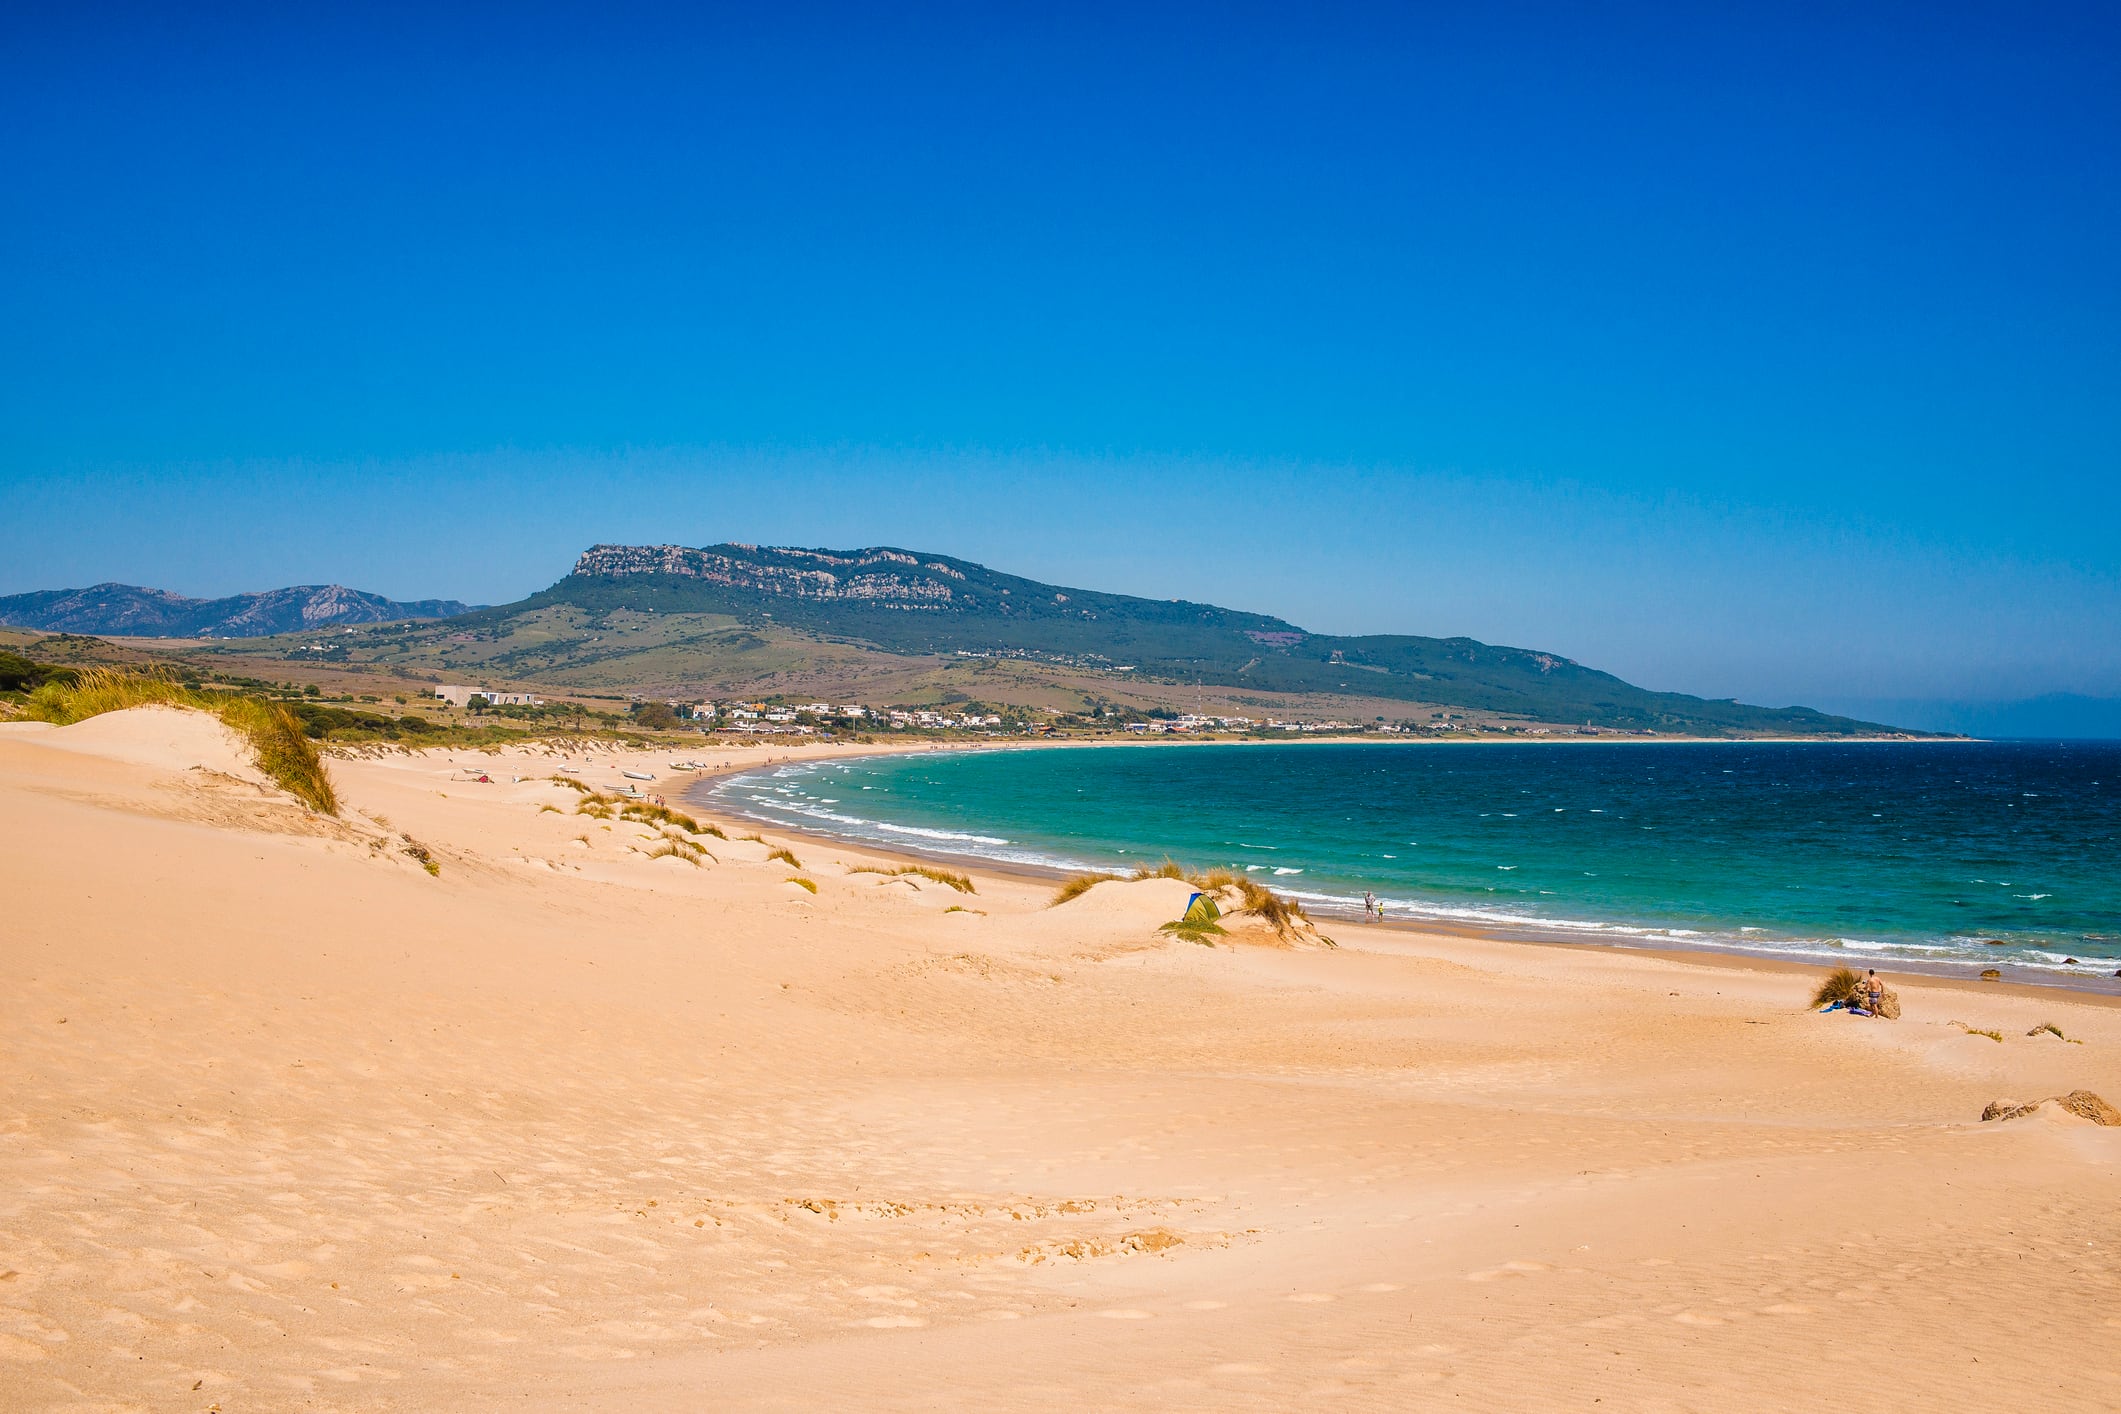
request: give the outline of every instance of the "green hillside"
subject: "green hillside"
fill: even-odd
[[[1851,734],[1884,728],[1803,708],[1773,709],[1645,690],[1553,654],[1457,639],[1396,635],[1346,637],[1312,634],[1279,618],[1185,601],[1161,601],[1039,583],[945,556],[886,548],[834,551],[723,544],[703,548],[598,546],[585,553],[567,578],[523,602],[464,616],[446,626],[456,634],[517,633],[527,617],[572,611],[593,620],[616,613],[711,617],[723,625],[724,645],[745,626],[791,630],[900,655],[991,655],[1186,684],[1403,701],[1572,725],[1710,733]],[[527,669],[544,651],[532,642],[515,651]],[[576,664],[595,654],[592,643],[569,655]]]
[[[331,670],[421,680],[483,681],[608,695],[789,697],[915,704],[978,701],[1076,713],[1100,702],[1131,713],[1160,708],[1253,716],[1429,718],[1443,712],[1487,720],[1700,735],[1866,735],[1891,729],[1799,708],[1773,709],[1645,690],[1548,652],[1408,635],[1345,637],[1313,634],[1280,618],[1187,601],[1154,600],[1040,583],[949,557],[888,548],[838,551],[725,544],[707,547],[597,546],[582,554],[571,574],[529,599],[438,621],[379,624],[193,648],[218,658],[269,658]]]

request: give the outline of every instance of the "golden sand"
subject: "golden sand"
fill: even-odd
[[[1158,934],[1189,891],[1175,880],[1103,885],[1059,910],[1041,882],[978,874],[974,896],[923,878],[848,872],[878,856],[808,840],[702,840],[712,859],[651,858],[656,830],[579,816],[551,755],[442,753],[334,763],[345,819],[314,817],[247,774],[219,735],[159,710],[0,734],[0,1409],[1131,1409],[1887,1410],[2121,1408],[2121,1134],[2047,1105],[2028,1119],[1981,1124],[1986,1103],[2091,1090],[2121,1100],[2121,1011],[2065,995],[1985,994],[1897,977],[1907,1019],[1876,1023],[1806,1013],[1806,977],[1785,971],[1343,926],[1338,949],[1202,946]],[[610,787],[628,763],[673,783],[664,758],[573,757],[576,775]]]

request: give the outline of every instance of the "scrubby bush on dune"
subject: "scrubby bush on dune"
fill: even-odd
[[[786,862],[790,867],[800,870],[804,867],[799,859],[789,850],[785,848],[777,848],[770,851],[766,857],[769,862],[777,860]]]
[[[1811,1003],[1814,1008],[1828,1006],[1838,1002],[1844,1005],[1852,1004],[1861,998],[1864,984],[1862,976],[1851,967],[1839,967],[1830,972],[1816,990]]]
[[[0,649],[0,692],[31,692],[48,683],[70,684],[78,678],[76,669],[33,661],[9,650]]]
[[[222,721],[247,743],[263,773],[313,809],[328,814],[337,814],[336,794],[320,755],[295,715],[279,703],[224,694],[202,695],[166,674],[89,667],[71,683],[47,682],[31,695],[29,716],[65,726],[102,714],[153,705],[164,705],[209,713]]]
[[[1280,896],[1247,878],[1239,877],[1234,881],[1242,897],[1241,911],[1258,916],[1280,935],[1286,936],[1301,924],[1308,923],[1308,915],[1298,901]]]

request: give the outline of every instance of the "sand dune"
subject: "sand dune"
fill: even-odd
[[[655,828],[579,816],[553,755],[433,754],[335,762],[346,818],[326,823],[250,782],[183,713],[149,712],[0,736],[0,1408],[25,1409],[1380,1408],[1719,1410],[2121,1407],[2121,1133],[2056,1111],[1983,1125],[1984,1104],[2091,1090],[2121,1100],[2121,1011],[2084,998],[1964,990],[1897,977],[1907,1015],[1898,1025],[1808,1015],[1798,973],[1348,927],[1337,951],[1201,946],[1156,933],[1191,891],[1174,881],[1103,885],[1058,910],[1041,883],[980,875],[975,893],[848,870],[876,857],[807,840],[701,839],[709,860],[654,859]],[[564,759],[600,787],[629,765],[670,777],[661,757]]]

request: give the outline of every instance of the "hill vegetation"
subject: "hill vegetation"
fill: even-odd
[[[300,586],[209,600],[189,598],[166,591],[106,582],[86,589],[43,591],[0,598],[0,623],[54,632],[149,637],[259,637],[357,623],[444,618],[465,612],[468,606],[453,600],[397,601],[340,586]]]
[[[886,548],[834,551],[725,544],[701,548],[598,546],[585,553],[567,578],[523,602],[467,615],[451,624],[454,632],[508,634],[526,617],[571,611],[598,622],[624,614],[715,620],[729,626],[702,636],[698,646],[763,647],[758,631],[769,626],[898,655],[940,655],[1014,659],[1180,684],[1403,701],[1544,722],[1697,733],[1770,732],[1812,735],[1870,732],[1880,727],[1803,708],[1776,709],[1646,690],[1554,654],[1469,640],[1395,635],[1348,637],[1314,634],[1279,618],[1186,601],[1163,601],[1039,583],[945,556]]]
[[[1517,728],[1552,727],[1702,736],[1875,734],[1893,729],[1800,707],[1772,708],[1646,690],[1553,653],[1456,638],[1318,635],[1280,618],[1190,601],[1158,600],[1045,584],[951,557],[890,548],[838,551],[728,544],[709,546],[594,546],[554,585],[521,601],[441,619],[339,624],[327,630],[198,644],[172,651],[224,681],[264,661],[354,693],[405,692],[443,681],[525,687],[577,699],[540,709],[502,709],[502,715],[584,714],[584,699],[620,704],[732,697],[797,704],[817,699],[1004,713],[1087,730],[1190,712],[1237,717]],[[38,657],[107,662],[114,646],[78,638],[37,643]],[[328,735],[394,738],[419,729],[333,720]]]

